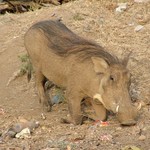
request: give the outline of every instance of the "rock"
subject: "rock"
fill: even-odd
[[[15,124],[11,127],[9,128],[6,134],[7,135],[12,138],[16,137],[16,134],[22,132],[22,130],[26,129],[25,132],[27,129],[27,127],[30,131],[31,132],[36,128],[39,126],[39,122],[35,121],[28,121],[24,119],[23,119],[21,120],[20,121],[20,122]]]
[[[122,127],[118,127],[117,126],[116,131],[118,131],[122,130]]]
[[[146,136],[142,135],[138,138],[140,141],[144,141],[146,138]]]
[[[127,8],[127,3],[118,3],[118,7],[116,8],[116,12],[122,12],[126,10]]]
[[[16,134],[16,132],[10,130],[10,131],[7,132],[7,135],[12,138],[14,138]]]
[[[137,25],[134,30],[136,32],[137,32],[144,28],[145,27],[141,25]]]
[[[20,132],[15,135],[16,138],[22,138],[20,139],[29,138],[31,137],[31,133],[29,128],[26,128],[24,129]]]
[[[46,118],[45,114],[41,113],[41,117],[44,121]]]

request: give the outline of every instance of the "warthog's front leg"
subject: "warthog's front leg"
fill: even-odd
[[[45,77],[40,71],[36,71],[35,73],[36,77],[36,82],[38,93],[40,99],[39,100],[40,103],[42,103],[44,111],[51,111],[51,104],[48,97],[45,92],[44,87],[45,81]]]
[[[71,120],[72,118],[71,122],[76,125],[81,124],[82,124],[83,114],[82,116],[81,109],[81,100],[83,99],[83,95],[78,92],[74,90],[69,91],[71,92],[67,91],[66,95],[68,100],[68,104],[69,112],[71,116]]]
[[[96,100],[91,99],[91,102],[96,114],[94,121],[95,120],[102,120],[103,121],[107,119],[107,111],[105,107],[100,103],[97,103]]]

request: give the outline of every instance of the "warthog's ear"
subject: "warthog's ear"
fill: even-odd
[[[104,73],[107,68],[108,68],[108,64],[107,63],[104,59],[97,57],[91,57],[92,61],[94,65],[94,69],[96,73]]]
[[[127,53],[127,57],[126,55],[125,57],[122,61],[122,63],[126,68],[130,57],[132,53],[131,51],[128,55]]]

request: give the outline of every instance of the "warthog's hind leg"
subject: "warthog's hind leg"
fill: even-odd
[[[47,95],[44,87],[46,80],[45,76],[39,71],[37,71],[35,72],[36,78],[36,82],[38,93],[40,99],[39,100],[40,103],[42,103],[44,111],[51,111],[51,101],[50,103],[49,99],[48,95]]]

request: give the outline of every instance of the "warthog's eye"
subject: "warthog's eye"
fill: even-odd
[[[114,81],[114,78],[111,74],[110,76],[110,80]]]

